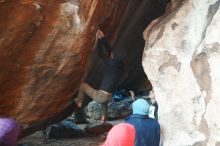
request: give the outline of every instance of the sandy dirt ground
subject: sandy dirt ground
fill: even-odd
[[[33,136],[29,136],[19,141],[20,144],[24,144],[21,146],[98,146],[102,144],[104,142],[105,138],[104,136],[88,137],[83,138],[67,139],[56,140],[54,139],[50,140],[46,140],[46,141],[41,138]]]

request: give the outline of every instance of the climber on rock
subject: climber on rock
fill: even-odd
[[[85,94],[86,94],[98,103],[102,104],[101,105],[101,124],[105,122],[106,120],[106,116],[108,107],[108,103],[112,100],[112,92],[115,88],[121,76],[123,69],[124,64],[123,62],[124,56],[116,57],[107,39],[104,35],[104,33],[100,30],[98,30],[98,42],[97,51],[99,56],[105,64],[105,67],[103,76],[99,89],[95,89],[85,82],[80,85],[79,93],[78,94],[76,99],[75,97],[75,101],[79,108],[80,106],[81,108],[84,98]]]

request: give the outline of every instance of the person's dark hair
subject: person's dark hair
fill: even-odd
[[[149,91],[150,91],[154,88],[153,87],[150,81],[147,79],[144,84],[144,87]]]

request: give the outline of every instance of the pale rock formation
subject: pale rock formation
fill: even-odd
[[[184,146],[192,145],[201,146],[205,145],[210,146],[219,146],[220,144],[220,90],[218,89],[220,84],[220,71],[219,67],[220,61],[220,17],[219,0],[196,0],[188,1],[173,1],[173,3],[167,7],[167,13],[163,16],[153,21],[146,29],[144,33],[144,37],[146,42],[143,57],[142,63],[145,71],[153,85],[159,105],[159,120],[162,130],[162,142],[164,146]]]

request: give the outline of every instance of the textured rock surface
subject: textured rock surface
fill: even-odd
[[[0,115],[11,116],[15,118],[27,129],[36,130],[45,125],[55,120],[60,120],[75,109],[71,107],[71,98],[76,94],[79,84],[83,77],[87,75],[87,71],[89,71],[87,81],[96,88],[99,84],[102,75],[103,65],[96,57],[91,58],[91,64],[86,66],[88,57],[91,53],[94,45],[97,26],[100,25],[101,28],[109,38],[117,54],[123,50],[127,53],[126,64],[127,67],[124,73],[124,77],[119,83],[121,88],[136,88],[143,83],[146,77],[141,66],[141,59],[144,43],[142,36],[143,31],[150,21],[161,15],[168,0],[160,1],[162,0],[52,0],[48,1],[42,0],[30,0],[8,1],[0,1],[0,62]],[[93,66],[89,69],[86,67]]]
[[[126,55],[125,62],[124,72],[123,76],[119,82],[117,88],[131,90],[137,89],[142,85],[146,78],[146,76],[141,65],[142,57],[143,50],[144,46],[143,32],[147,25],[154,19],[162,15],[164,12],[165,7],[168,0],[129,0],[127,5],[128,5],[120,24],[116,36],[112,38],[110,43],[113,47],[114,52],[116,56],[120,56],[122,52]],[[98,88],[103,71],[104,66],[103,63],[98,56],[94,54],[93,57],[94,62],[91,63],[93,67],[89,70],[89,74],[87,78],[87,82],[88,82],[95,87]],[[107,34],[107,36],[111,36],[111,34]],[[125,0],[119,0],[121,2]]]
[[[219,67],[220,59],[220,17],[219,0],[195,0],[193,1],[174,1],[173,4],[167,7],[167,14],[153,21],[145,31],[144,35],[146,43],[142,62],[145,71],[153,85],[159,105],[159,118],[162,128],[162,134],[163,144],[166,146],[189,145],[202,146],[218,146],[220,143],[220,115],[219,117],[220,109],[220,90],[218,89],[220,84],[220,71]]]
[[[111,24],[113,31],[117,26],[127,4],[125,0],[121,8],[115,9],[115,7],[119,7],[117,1],[89,0],[52,0],[48,1],[42,0],[21,0],[17,1],[0,1],[0,62],[0,115],[11,116],[17,119],[24,127],[33,129],[65,116],[65,110],[73,111],[74,109],[70,107],[71,98],[76,92],[79,86],[81,80],[86,69],[86,62],[88,57],[91,53],[95,40],[96,30],[99,23],[105,20],[107,24]],[[118,19],[113,21],[112,14],[118,14]]]
[[[111,102],[109,105],[108,111],[107,115],[108,119],[122,119],[126,117],[130,114],[131,114],[131,108],[132,100],[131,98],[129,99],[125,99],[121,101],[117,102]],[[90,119],[95,120],[99,120],[100,118],[101,109],[101,105],[97,103],[95,101],[91,101],[86,108],[86,114]]]

